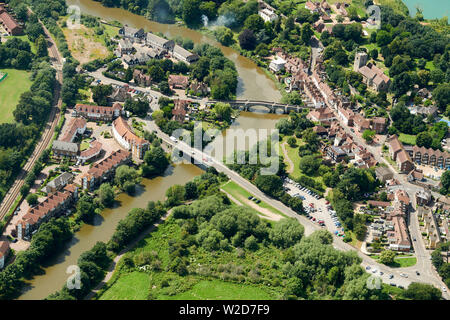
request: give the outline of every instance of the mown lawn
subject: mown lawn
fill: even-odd
[[[4,80],[0,82],[0,123],[9,123],[14,122],[14,118],[13,113],[19,101],[21,94],[28,90],[31,86],[30,73],[26,71],[13,69],[0,69],[0,72],[9,73]]]
[[[416,135],[412,135],[401,133],[399,136],[399,141],[400,141],[405,144],[411,145],[415,145],[416,143]]]
[[[270,300],[276,298],[272,295],[258,287],[233,283],[217,280],[207,281],[209,280],[203,280],[194,285],[190,290],[174,296],[160,296],[159,299],[176,300]]]
[[[100,298],[100,300],[146,300],[148,295],[149,287],[149,275],[145,273],[136,271],[131,273],[124,275],[117,280],[112,287],[103,294]]]
[[[234,182],[230,181],[228,182],[221,186],[221,188],[238,200],[239,200],[239,196],[245,197],[246,199],[250,196],[254,196]],[[256,205],[269,210],[275,214],[282,215],[280,216],[285,216],[284,214],[263,201]]]

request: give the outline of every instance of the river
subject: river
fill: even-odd
[[[179,164],[167,169],[163,177],[152,179],[143,179],[142,186],[138,186],[136,195],[132,197],[122,193],[117,198],[117,205],[111,209],[104,210],[101,216],[97,216],[93,225],[84,225],[67,245],[65,250],[50,260],[44,268],[44,273],[35,277],[30,281],[19,299],[44,299],[50,294],[62,288],[69,275],[66,272],[67,267],[75,264],[81,253],[91,249],[97,241],[107,242],[111,237],[119,221],[124,218],[131,209],[137,207],[145,207],[149,201],[163,200],[167,189],[173,184],[184,184],[203,172],[195,165],[185,164]],[[67,5],[78,5],[83,13],[97,16],[107,21],[116,20],[134,27],[143,28],[148,31],[161,32],[168,36],[180,35],[191,39],[196,43],[207,42],[220,48],[227,57],[235,63],[239,74],[238,98],[278,101],[282,97],[272,80],[250,59],[240,56],[235,50],[225,47],[196,31],[180,26],[156,23],[122,9],[102,7],[100,3],[88,0],[68,0]],[[248,129],[255,128],[272,129],[282,115],[262,113],[242,112],[232,125],[231,129]],[[222,135],[226,135],[225,131]]]
[[[423,14],[425,19],[434,19],[438,18],[439,19],[445,16],[448,18],[450,14],[450,0],[403,0],[409,10],[410,15],[414,17],[416,13],[416,8],[417,6],[423,10]]]

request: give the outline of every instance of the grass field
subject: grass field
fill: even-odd
[[[258,287],[248,285],[244,285],[216,280],[209,281],[207,280],[203,280],[194,285],[190,290],[174,296],[160,296],[161,299],[174,300],[271,300],[275,298],[270,294]]]
[[[253,196],[253,195],[241,187],[237,184],[231,181],[230,181],[226,183],[220,187],[235,198],[239,200],[239,198],[244,197],[246,200],[249,196]],[[275,214],[283,216],[285,216],[284,214],[263,201],[262,201],[258,204],[254,204],[260,207],[268,210]]]
[[[410,135],[402,133],[399,136],[399,141],[400,141],[405,144],[411,145],[415,145],[416,143],[416,135]]]
[[[1,103],[0,108],[0,123],[9,123],[14,122],[13,111],[14,111],[22,93],[30,89],[31,83],[33,82],[29,79],[30,73],[25,71],[12,69],[0,69],[0,72],[8,73],[7,77],[2,81],[0,83],[0,99]]]
[[[135,271],[125,275],[119,278],[115,284],[100,297],[100,300],[125,300],[123,299],[132,300],[146,300],[148,295],[149,287],[149,275],[145,273]]]
[[[273,246],[260,246],[257,251],[246,251],[244,255],[238,255],[236,250],[216,252],[212,252],[203,248],[190,248],[189,258],[192,263],[190,267],[197,269],[198,273],[180,276],[167,268],[173,262],[169,253],[170,247],[169,240],[178,241],[182,238],[181,226],[171,217],[166,221],[139,243],[132,251],[128,252],[125,256],[132,259],[143,252],[152,253],[160,263],[160,271],[150,270],[146,272],[139,271],[136,266],[131,269],[124,268],[124,258],[119,262],[115,273],[98,298],[102,300],[149,299],[241,299],[280,299],[283,291],[279,280],[282,276],[281,268],[273,268],[275,264],[282,260],[282,252]],[[257,268],[264,283],[259,284],[249,283],[248,276]],[[243,271],[239,273],[240,281],[229,279],[234,275],[223,266],[237,267]],[[202,267],[207,273],[199,271]],[[244,276],[247,280],[243,282]]]
[[[399,256],[394,258],[394,263],[388,266],[395,268],[401,268],[414,266],[417,262],[417,258],[415,257],[407,257]],[[374,259],[377,260],[379,259],[379,256],[373,256]]]

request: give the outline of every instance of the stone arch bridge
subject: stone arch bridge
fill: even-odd
[[[250,108],[256,106],[262,106],[268,109],[270,113],[276,113],[277,110],[279,110],[286,114],[290,113],[292,111],[299,112],[303,109],[310,109],[311,107],[309,104],[301,106],[296,105],[292,105],[274,102],[267,101],[249,100],[210,100],[206,102],[206,106],[210,106],[216,103],[220,102],[230,104],[230,106],[234,108],[238,108],[244,111],[251,111]]]

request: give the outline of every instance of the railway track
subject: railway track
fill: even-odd
[[[54,91],[54,102],[47,122],[43,133],[32,154],[18,176],[6,195],[0,205],[0,220],[2,220],[7,214],[19,194],[21,188],[24,184],[27,173],[31,170],[43,152],[49,145],[56,127],[60,118],[60,110],[62,103],[61,97],[62,79],[62,60],[58,49],[55,42],[46,27],[41,23],[44,29],[46,38],[48,43],[49,55],[53,65],[56,70],[56,81]]]

